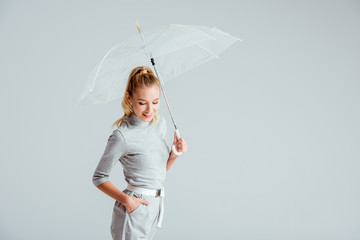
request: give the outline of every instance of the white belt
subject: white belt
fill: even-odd
[[[131,185],[129,183],[126,189],[130,191],[145,195],[157,197],[160,197],[160,215],[158,221],[157,227],[160,228],[161,228],[162,221],[163,217],[164,207],[163,199],[165,196],[164,188],[162,187],[163,188],[152,190],[154,189],[148,189]]]

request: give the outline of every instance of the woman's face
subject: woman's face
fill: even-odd
[[[151,87],[141,87],[137,89],[134,93],[132,97],[127,93],[127,98],[132,105],[135,113],[139,118],[146,122],[148,122],[152,121],[154,115],[158,109],[160,105],[160,90],[158,86],[154,85]]]

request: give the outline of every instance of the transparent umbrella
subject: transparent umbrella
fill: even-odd
[[[162,91],[173,123],[176,131],[177,138],[180,139],[180,134],[174,120],[165,94],[164,87],[165,82],[177,76],[182,73],[208,61],[214,59],[219,58],[219,54],[236,42],[242,40],[222,31],[215,27],[211,28],[202,26],[192,25],[169,24],[155,28],[146,32],[142,32],[136,21],[140,35],[133,37],[121,42],[110,49],[99,63],[95,67],[88,78],[88,82],[78,102],[81,105],[107,103],[116,99],[123,98],[127,80],[131,70],[138,66],[150,65],[151,64],[160,82]],[[180,155],[176,150],[173,145],[173,151]]]

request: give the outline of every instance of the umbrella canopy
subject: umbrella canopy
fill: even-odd
[[[116,99],[123,97],[128,77],[132,69],[138,66],[151,65],[150,58],[156,59],[156,68],[158,69],[159,79],[162,85],[167,81],[177,76],[182,73],[208,61],[219,57],[220,53],[240,39],[222,31],[215,27],[211,28],[201,26],[191,25],[169,24],[142,33],[143,39],[138,35],[121,42],[110,49],[97,66],[94,68],[89,77],[87,85],[79,99],[78,104],[92,104],[107,103]],[[146,44],[144,42],[145,38]]]

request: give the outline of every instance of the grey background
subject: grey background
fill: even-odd
[[[359,123],[360,1],[160,1],[38,1],[0,0],[1,152],[1,170],[0,239],[110,239],[110,223],[114,200],[95,188],[91,181],[92,174],[105,148],[107,139],[112,130],[111,126],[122,114],[120,100],[104,105],[77,107],[76,102],[92,69],[113,45],[137,34],[134,20],[138,20],[144,30],[170,23],[215,26],[243,40],[224,52],[220,59],[209,62],[168,82],[165,87],[176,122],[189,147],[188,152],[179,158],[167,175],[164,228],[156,233],[157,239],[360,239]],[[122,190],[126,186],[119,163],[112,172],[111,181]],[[160,113],[168,119],[169,145],[173,139],[173,128],[162,97]]]

